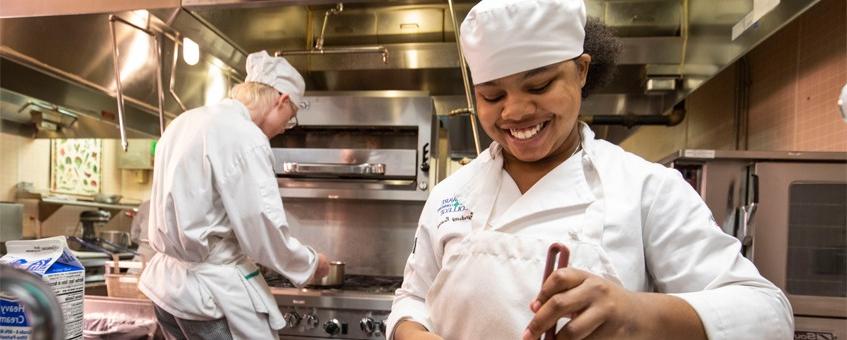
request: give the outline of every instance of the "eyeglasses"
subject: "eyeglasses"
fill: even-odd
[[[304,101],[296,105],[293,100],[289,100],[292,110],[294,114],[292,118],[287,122],[285,129],[291,129],[297,126],[299,122],[298,123],[297,115],[300,109],[308,109],[310,105],[309,101]]]

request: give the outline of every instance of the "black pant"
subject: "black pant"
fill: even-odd
[[[209,340],[224,340],[233,339],[225,318],[213,320],[189,320],[178,318],[164,310],[154,304],[155,313],[160,327],[166,339],[171,340],[186,340],[190,339]]]

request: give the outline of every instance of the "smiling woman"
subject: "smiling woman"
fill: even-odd
[[[494,142],[484,153],[434,188],[421,215],[413,252],[408,258],[403,284],[397,292],[388,324],[390,339],[538,339],[548,328],[556,332],[557,339],[609,338],[646,339],[764,338],[791,339],[793,325],[790,304],[779,289],[759,275],[755,267],[739,253],[739,241],[721,231],[701,197],[673,170],[644,160],[594,136],[590,128],[577,120],[583,99],[610,79],[619,45],[602,24],[587,19],[583,0],[483,0],[471,9],[461,27],[461,43],[473,76],[480,122]],[[543,277],[548,248],[561,244],[569,249],[570,263]],[[467,208],[459,213],[445,207],[445,201]]]
[[[546,173],[574,153],[580,142],[578,134],[577,123],[581,101],[581,90],[585,84],[591,58],[588,54],[583,54],[577,58],[537,68],[476,85],[476,91],[480,121],[487,134],[502,147],[507,171],[513,174],[519,187],[523,193]]]

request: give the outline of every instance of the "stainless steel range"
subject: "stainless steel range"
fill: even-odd
[[[274,167],[292,235],[333,260],[344,261],[346,276],[342,285],[336,289],[296,288],[280,278],[266,275],[278,305],[290,325],[279,333],[285,339],[385,339],[384,322],[390,311],[394,291],[400,286],[405,262],[413,246],[418,219],[433,182],[431,141],[437,140],[432,128],[434,117],[432,97],[423,92],[391,91],[374,92],[310,93],[307,98],[312,105],[298,114],[299,126],[272,140],[271,144],[276,160]]]
[[[351,275],[345,278],[344,283],[341,288],[296,288],[283,278],[269,278],[268,283],[288,326],[279,332],[281,339],[385,339],[385,321],[390,311],[394,291],[401,285],[402,277]]]

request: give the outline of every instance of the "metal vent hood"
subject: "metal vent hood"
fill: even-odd
[[[586,0],[588,13],[613,29],[622,41],[623,49],[616,78],[611,85],[588,98],[583,104],[582,115],[659,115],[676,113],[685,97],[816,2],[796,0],[723,0],[718,3],[712,0]],[[307,78],[307,89],[336,91],[355,90],[425,90],[434,95],[439,115],[464,106],[462,82],[450,10],[446,1],[349,1],[344,3],[344,12],[331,16],[327,24],[324,46],[344,46],[383,45],[389,50],[390,60],[386,65],[377,56],[368,54],[296,56],[287,57]],[[335,5],[331,1],[251,0],[182,0],[182,6],[210,25],[242,50],[302,50],[313,46],[320,31],[324,13]],[[613,141],[623,140],[633,130],[618,126],[598,131],[601,136]],[[454,1],[454,7],[459,23],[477,1]]]
[[[694,90],[818,1],[784,0],[721,0],[719,5],[712,0],[586,0],[588,13],[614,29],[624,45],[617,77],[611,85],[584,101],[583,115],[665,115]],[[431,92],[439,115],[463,105],[462,82],[451,17],[446,1],[403,0],[399,1],[355,0],[344,2],[344,11],[328,18],[324,43],[326,47],[386,46],[390,56],[386,64],[374,54],[335,54],[287,57],[306,79],[308,91],[409,90]],[[1,86],[7,90],[88,112],[113,112],[114,95],[106,14],[113,13],[132,19],[139,8],[137,2],[113,1],[106,7],[59,0],[44,0],[57,10],[25,10],[28,0],[6,0],[5,5],[16,10],[12,15],[0,14]],[[269,52],[312,49],[327,11],[335,7],[335,1],[267,0],[158,0],[151,2],[148,21],[161,30],[198,41],[205,60],[193,67],[179,61],[173,87],[189,108],[202,105],[212,87],[229,86],[243,78],[245,54],[263,49]],[[155,55],[150,51],[127,81],[125,92],[139,121],[156,121]],[[10,63],[55,78],[62,84],[55,89],[29,83],[27,75],[7,77],[6,69]],[[120,26],[119,36],[122,64],[130,64],[140,33]],[[72,100],[65,87],[91,89],[106,101]],[[629,133],[625,127],[613,127],[601,132],[608,140],[620,140]],[[169,74],[174,45],[165,39],[163,74]],[[454,1],[459,22],[477,1]],[[165,109],[169,120],[182,110],[170,96],[166,96]],[[143,124],[133,128],[156,135],[158,130],[142,128]],[[57,75],[53,68],[72,76]]]
[[[17,130],[41,138],[119,138],[117,92],[109,18],[110,13],[85,13],[70,15],[0,18],[0,118],[25,128]],[[165,124],[185,109],[189,109],[223,97],[233,83],[238,82],[243,73],[244,55],[196,20],[191,14],[179,8],[153,10],[171,21],[166,23],[146,10],[115,12],[115,16],[148,30],[162,33],[162,55],[160,60],[155,47],[157,38],[127,24],[116,23],[115,33],[125,110],[126,133],[129,138],[148,138],[160,136],[160,129],[157,87],[157,67],[161,59],[164,92],[163,115]],[[174,27],[180,28],[205,47],[197,65],[190,65],[183,61],[179,46],[173,39],[176,35],[185,36]],[[68,113],[57,117],[75,117],[61,124],[45,124],[43,119],[33,118],[42,112]],[[242,71],[227,65],[241,65]],[[114,2],[116,6],[125,7],[123,2]]]

